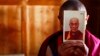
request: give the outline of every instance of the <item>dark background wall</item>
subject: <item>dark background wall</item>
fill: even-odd
[[[84,3],[87,9],[87,11],[90,16],[90,19],[89,17],[87,28],[89,31],[100,39],[100,0],[81,0],[82,3]]]

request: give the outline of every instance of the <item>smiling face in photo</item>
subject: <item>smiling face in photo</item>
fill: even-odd
[[[79,22],[78,18],[71,18],[70,20],[69,27],[70,25],[70,29],[72,32],[76,32],[77,31],[79,26]]]

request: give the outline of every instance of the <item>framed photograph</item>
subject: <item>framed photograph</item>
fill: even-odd
[[[63,42],[65,42],[69,40],[80,40],[85,41],[85,27],[86,29],[85,24],[85,11],[73,11],[65,10],[64,13],[63,26]]]

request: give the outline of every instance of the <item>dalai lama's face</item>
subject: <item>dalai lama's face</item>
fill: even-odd
[[[76,32],[78,30],[79,24],[79,20],[76,18],[71,18],[69,23],[70,29],[72,32]]]

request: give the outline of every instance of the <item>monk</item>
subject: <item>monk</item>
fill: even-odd
[[[66,31],[65,34],[65,39],[68,40],[83,40],[83,35],[81,31],[79,29],[78,31],[79,25],[79,19],[77,18],[71,18],[69,24],[70,27],[70,31]]]
[[[69,0],[65,2],[64,2],[60,8],[59,15],[58,17],[61,25],[61,30],[53,34],[46,39],[41,46],[39,52],[38,56],[100,56],[100,39],[99,39],[92,34],[86,29],[85,34],[85,43],[84,43],[80,41],[75,41],[65,42],[64,44],[63,39],[63,27],[62,29],[63,25],[63,17],[64,15],[63,14],[64,10],[72,10],[76,11],[74,10],[79,11],[85,11],[86,15],[85,16],[85,23],[86,21],[85,26],[87,25],[87,21],[89,17],[89,15],[87,15],[87,12],[85,6],[78,0]]]

